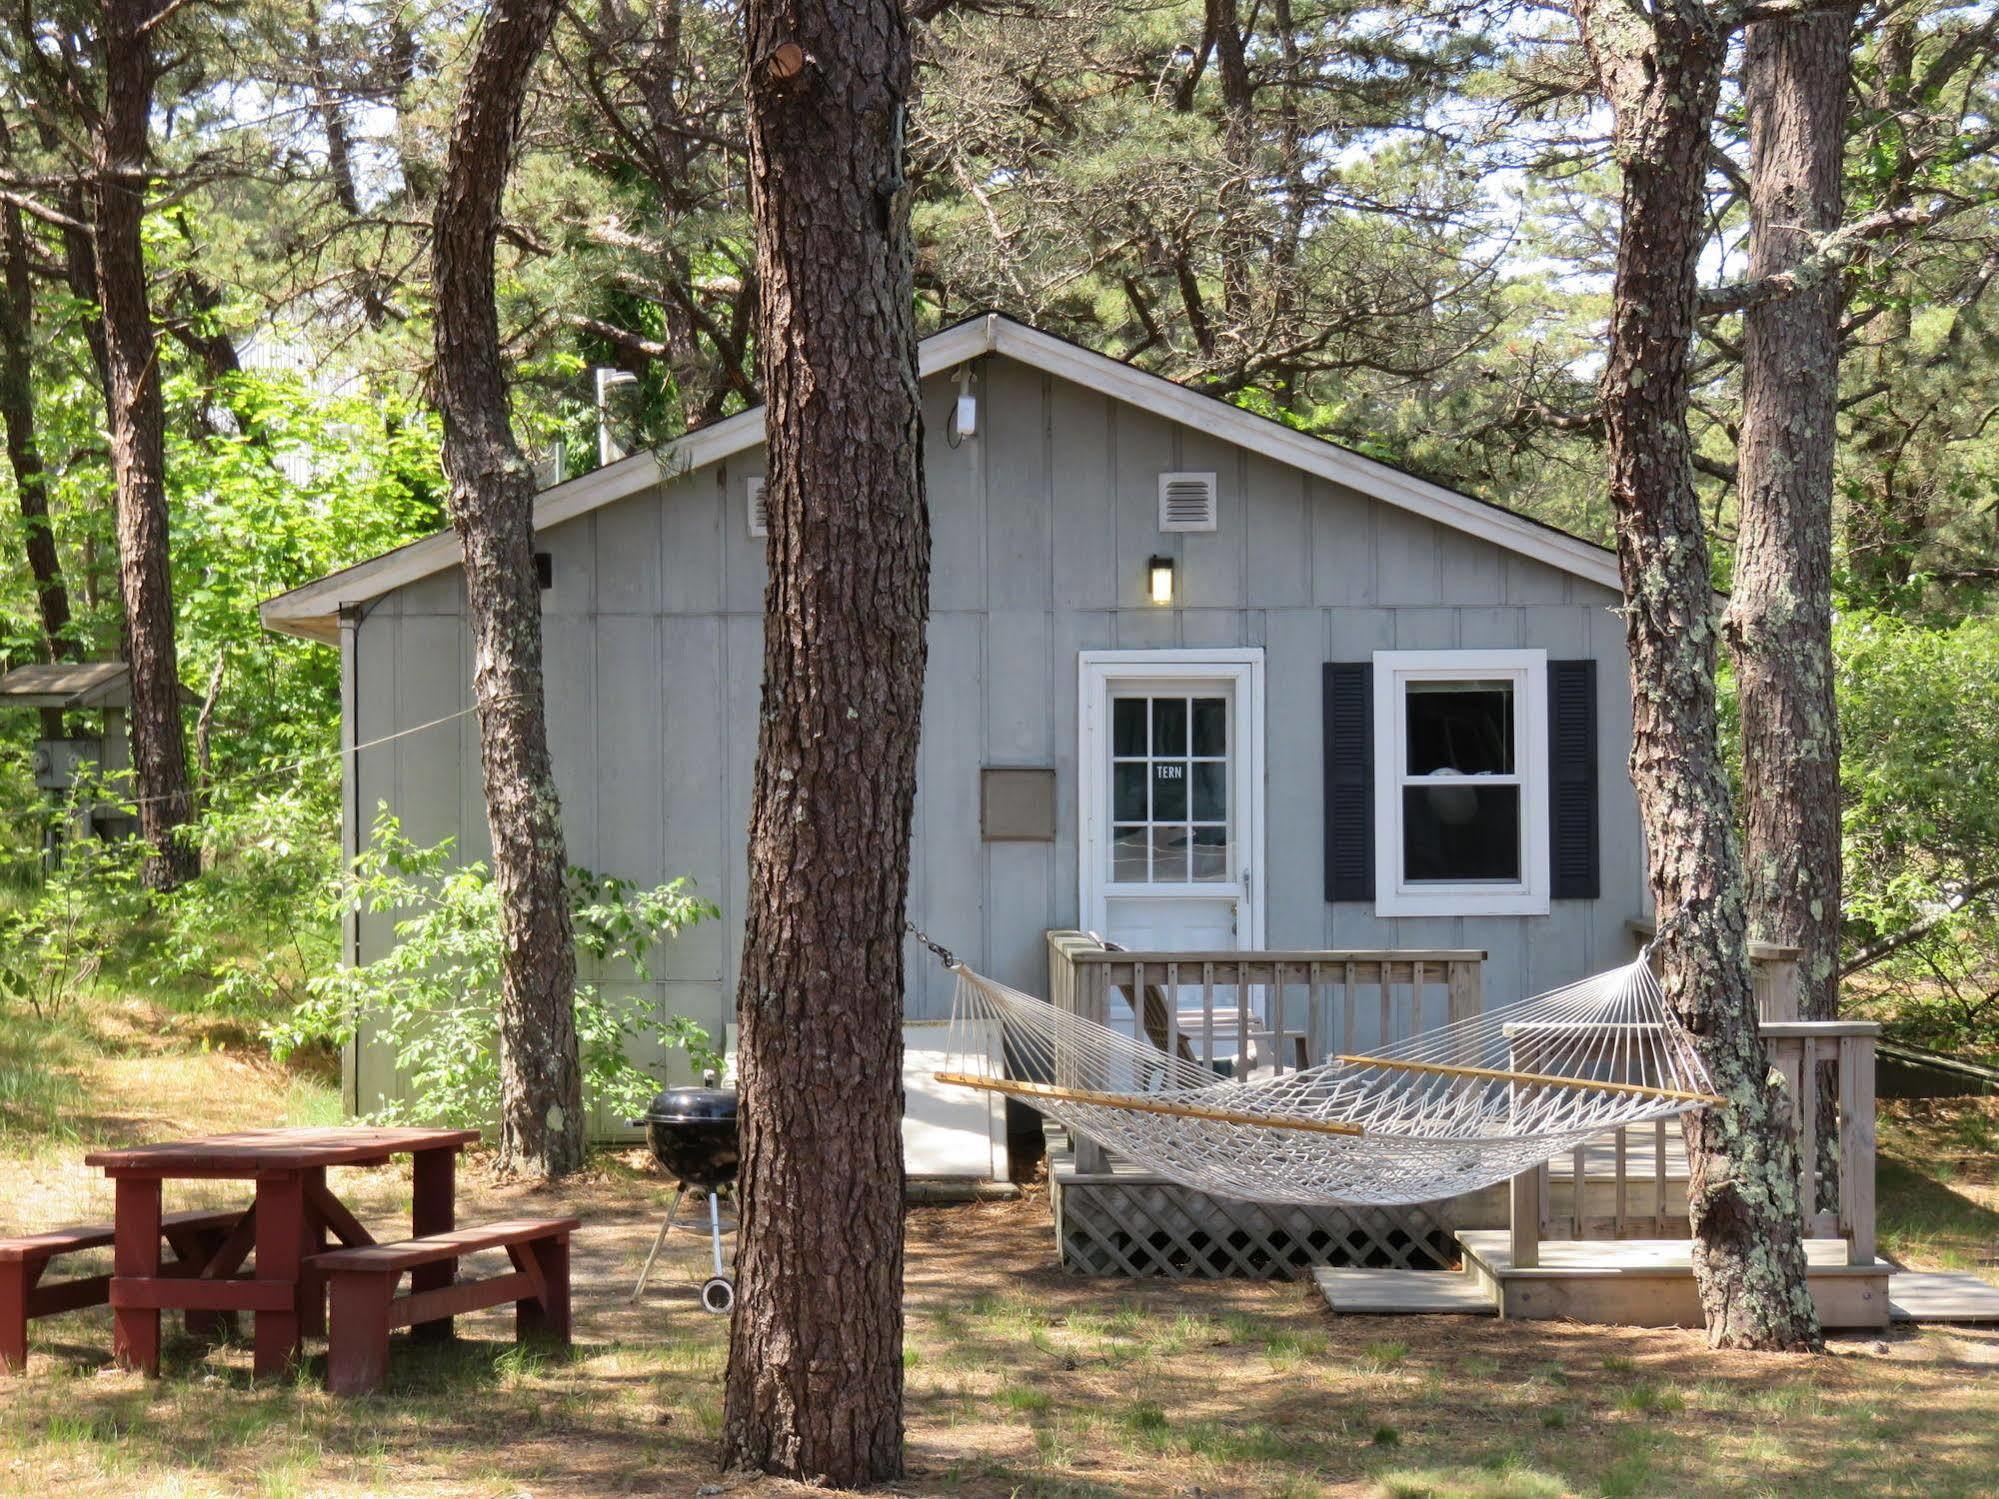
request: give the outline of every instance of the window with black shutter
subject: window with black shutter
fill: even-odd
[[[1378,915],[1394,916],[1544,915],[1552,894],[1551,684],[1546,652],[1538,650],[1378,651],[1368,663],[1333,663],[1326,668],[1327,876],[1329,900],[1371,900]]]
[[[1548,663],[1551,895],[1556,899],[1597,899],[1600,894],[1599,816],[1596,661],[1584,659]]]

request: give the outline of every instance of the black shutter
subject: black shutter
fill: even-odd
[[[1323,681],[1323,727],[1325,778],[1326,897],[1328,901],[1371,901],[1375,894],[1372,680],[1371,663],[1326,663]]]
[[[1549,805],[1552,896],[1557,899],[1597,899],[1600,893],[1597,745],[1597,664],[1592,660],[1550,661],[1547,667],[1550,723]]]

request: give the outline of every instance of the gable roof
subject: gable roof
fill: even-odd
[[[919,373],[924,379],[985,354],[997,354],[1229,441],[1235,445],[1621,593],[1615,552],[1499,505],[1464,494],[992,312],[949,327],[920,342]],[[763,444],[763,409],[759,405],[685,435],[660,453],[637,453],[540,493],[533,521],[538,532],[650,488],[666,476],[691,471]],[[455,533],[446,530],[267,600],[260,610],[266,628],[318,641],[338,641],[338,613],[460,564],[463,550]]]

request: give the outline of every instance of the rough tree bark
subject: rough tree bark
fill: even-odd
[[[747,41],[751,194],[759,277],[758,359],[766,403],[769,527],[763,698],[750,834],[750,890],[739,995],[742,1219],[722,1450],[725,1464],[856,1487],[895,1476],[901,1464],[903,1208],[900,1072],[904,912],[924,664],[928,566],[903,133],[912,75],[906,21],[897,0],[750,0]]]
[[[102,9],[103,105],[93,143],[90,189],[100,311],[108,375],[105,396],[109,419],[125,644],[131,679],[131,749],[141,833],[151,848],[142,875],[150,888],[169,890],[197,873],[199,849],[182,834],[192,815],[174,626],[163,443],[164,413],[142,238],[150,168],[150,117],[159,69],[152,28],[174,0],[104,0]]]
[[[1657,908],[1669,1024],[1677,1042],[1695,1047],[1725,1103],[1686,1116],[1695,1273],[1713,1346],[1803,1350],[1820,1344],[1801,1241],[1796,1142],[1782,1090],[1772,1087],[1749,979],[1745,908],[1716,704],[1717,620],[1687,424],[1690,360],[1698,301],[1697,260],[1704,241],[1703,186],[1727,41],[1726,31],[1698,0],[1666,0],[1642,13],[1614,0],[1574,0],[1589,57],[1614,114],[1613,147],[1622,172],[1622,216],[1602,398],[1634,685],[1633,773],[1648,837],[1651,883]]]
[[[567,894],[565,845],[548,744],[543,686],[541,610],[533,547],[534,478],[512,435],[497,320],[494,255],[504,187],[515,154],[523,94],[558,12],[555,0],[495,0],[486,18],[454,121],[434,220],[435,376],[453,521],[462,541],[479,719],[483,784],[500,905],[503,952],[500,1004],[500,1166],[553,1179],[582,1161],[584,1120],[574,1011],[575,957]]]
[[[25,551],[35,589],[45,659],[52,662],[75,657],[75,643],[70,634],[71,610],[49,514],[47,476],[37,440],[33,377],[34,302],[29,243],[21,210],[15,204],[0,206],[0,418],[4,419],[5,441],[25,534]],[[44,731],[57,738],[62,733],[61,710],[44,710]]]
[[[1737,672],[1747,813],[1745,866],[1752,937],[1800,949],[1801,1013],[1807,1019],[1833,1019],[1837,1010],[1841,893],[1839,750],[1831,634],[1834,453],[1836,440],[1841,300],[1837,273],[1805,290],[1746,309],[1743,330],[1743,411],[1739,463],[1739,540],[1727,623]],[[1742,66],[1750,135],[1750,280],[1789,269],[1808,257],[1820,236],[1839,228],[1843,210],[1842,154],[1855,9],[1850,5],[1747,26]]]

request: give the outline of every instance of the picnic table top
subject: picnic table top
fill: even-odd
[[[86,1165],[103,1168],[108,1175],[254,1175],[271,1171],[379,1163],[396,1154],[444,1148],[459,1149],[480,1139],[477,1129],[352,1127],[324,1128],[271,1128],[195,1137],[143,1145],[93,1151],[84,1158]]]

